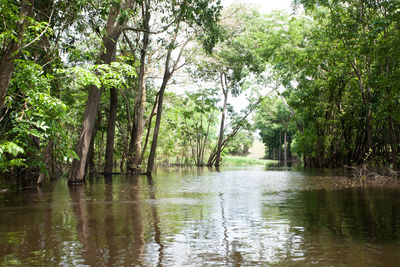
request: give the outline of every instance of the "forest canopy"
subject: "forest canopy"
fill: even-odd
[[[164,164],[221,166],[223,153],[246,154],[257,130],[266,148],[266,157],[281,160],[297,159],[312,167],[337,167],[368,164],[372,166],[398,168],[400,123],[399,57],[400,49],[400,3],[396,1],[335,0],[295,1],[292,15],[277,11],[270,14],[261,14],[254,8],[239,4],[223,8],[219,0],[112,0],[100,1],[0,0],[0,39],[1,43],[0,66],[0,171],[5,174],[42,180],[68,174],[69,183],[81,183],[87,174],[97,172],[111,174],[114,170],[139,174],[152,172],[154,166]],[[248,105],[239,111],[233,103],[236,98]]]

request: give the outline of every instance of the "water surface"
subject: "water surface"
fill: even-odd
[[[206,169],[179,171],[159,172],[150,179],[143,177],[114,176],[110,180],[100,176],[87,181],[86,185],[69,187],[63,179],[42,188],[13,188],[10,193],[0,194],[0,266],[7,266],[238,266],[397,266],[400,260],[400,189],[396,186],[346,187],[337,182],[337,178],[327,173],[312,171],[267,170],[261,167],[223,169],[219,172]]]

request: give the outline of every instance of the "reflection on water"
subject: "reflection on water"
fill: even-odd
[[[134,176],[93,177],[85,185],[68,188],[64,179],[43,189],[37,188],[20,189],[0,195],[0,266],[51,266],[58,265],[77,266],[246,266],[250,265],[305,266],[309,265],[326,266],[350,265],[395,266],[400,260],[400,191],[398,187],[373,186],[356,188],[339,187],[332,176],[327,177],[322,173],[281,170],[269,170],[254,167],[223,169],[219,172],[205,169],[168,173],[159,172],[154,177]]]

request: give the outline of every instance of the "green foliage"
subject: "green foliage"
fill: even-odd
[[[278,97],[272,97],[259,104],[253,119],[271,159],[283,150],[283,137],[287,134],[289,154],[305,157],[306,162],[319,167],[353,164],[391,165],[397,169],[400,150],[400,94],[398,88],[400,73],[400,43],[400,4],[395,0],[372,1],[338,0],[295,1],[304,5],[306,15],[289,15],[279,12],[263,15],[240,4],[222,12],[220,0],[150,2],[151,32],[145,67],[146,91],[145,118],[151,112],[159,83],[157,79],[163,71],[166,52],[179,47],[182,41],[198,38],[199,46],[182,52],[181,62],[175,62],[177,54],[172,53],[170,68],[187,65],[193,82],[212,88],[193,91],[182,96],[168,92],[161,126],[159,159],[164,162],[204,164],[204,154],[210,152],[216,142],[221,94],[249,99],[251,108],[259,99],[262,91],[273,82],[282,86],[276,89]],[[72,149],[79,137],[79,132],[89,88],[94,85],[102,91],[99,113],[103,119],[96,124],[95,153],[100,163],[104,149],[104,139],[109,111],[109,88],[118,89],[118,101],[116,143],[116,156],[122,158],[127,155],[132,125],[136,115],[133,107],[138,104],[137,93],[139,61],[143,31],[121,31],[122,38],[114,40],[118,44],[111,64],[99,64],[99,55],[105,49],[103,40],[110,8],[121,8],[114,21],[118,26],[129,25],[133,29],[141,29],[143,22],[140,18],[141,4],[135,1],[136,10],[125,8],[126,1],[34,1],[34,7],[26,18],[21,17],[21,1],[0,1],[0,40],[3,45],[0,60],[10,47],[19,46],[13,56],[15,67],[0,118],[0,169],[4,172],[15,170],[46,171],[45,154],[60,168],[76,156]],[[235,133],[235,129],[245,129],[223,145],[232,154],[244,154],[251,145],[253,128],[246,115],[250,108],[238,113],[228,102],[224,139]],[[222,83],[225,92],[219,92]],[[225,20],[218,22],[222,14]]]
[[[69,158],[75,155],[68,146],[69,138],[67,132],[63,130],[62,123],[67,120],[66,115],[68,109],[60,100],[52,96],[50,92],[50,84],[53,77],[44,73],[41,67],[33,62],[18,60],[17,67],[12,80],[10,91],[14,93],[6,99],[7,114],[6,121],[6,131],[2,133],[2,139],[7,141],[2,144],[7,150],[2,149],[9,154],[2,153],[2,171],[8,171],[10,167],[27,165],[35,168],[44,169],[43,163],[40,160],[43,149],[47,146],[48,142],[60,142],[60,146],[53,152],[62,158],[65,157]],[[17,155],[22,157],[22,153],[24,158],[15,158]]]
[[[240,130],[228,144],[225,149],[226,152],[231,155],[246,155],[249,153],[249,149],[253,146],[254,139],[252,131],[248,131]]]
[[[172,93],[167,96],[165,108],[165,118],[161,124],[162,135],[160,135],[159,148],[159,158],[160,162],[168,163],[191,164],[195,164],[200,165],[204,164],[204,152],[208,152],[211,147],[211,143],[216,139],[217,121],[216,116],[217,112],[216,105],[217,99],[212,97],[215,93],[211,90],[207,89],[193,93],[187,93],[187,96],[181,97]]]
[[[12,142],[8,141],[6,141],[0,144],[0,171],[3,172],[8,170],[13,167],[18,167],[25,166],[24,161],[26,161],[22,158],[16,158],[19,154],[23,154],[24,153],[24,149],[16,144]],[[12,157],[13,158],[9,159],[11,155]]]
[[[112,88],[123,88],[127,86],[129,78],[137,77],[136,76],[135,68],[128,64],[121,62],[113,62],[110,64],[105,64],[81,66],[74,67],[67,69],[63,69],[59,70],[59,74],[65,74],[68,78],[72,80],[77,88],[86,88],[91,85],[94,85],[99,88],[103,87],[107,89]]]
[[[391,165],[396,168],[399,148],[397,141],[399,125],[397,104],[399,97],[398,91],[392,85],[398,81],[398,63],[390,59],[398,57],[398,42],[394,41],[394,36],[399,36],[399,17],[396,9],[399,4],[395,1],[298,1],[306,6],[307,17],[293,17],[276,14],[266,18],[266,21],[273,21],[277,26],[256,35],[261,45],[259,50],[273,67],[273,73],[287,89],[283,94],[294,112],[293,120],[298,131],[292,144],[294,151],[305,156],[307,163],[319,167],[358,164],[365,162],[370,164]]]
[[[284,143],[284,134],[286,130],[287,136],[287,142],[289,145],[288,149],[290,154],[290,144],[292,139],[293,131],[291,130],[290,123],[292,118],[289,110],[282,99],[277,97],[269,98],[263,101],[259,106],[256,111],[254,115],[255,127],[260,131],[259,133],[264,144],[266,148],[266,154],[268,158],[277,158],[277,154],[282,150]]]

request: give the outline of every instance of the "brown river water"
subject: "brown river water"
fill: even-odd
[[[338,183],[336,177],[329,173],[318,171],[271,170],[264,167],[223,168],[220,172],[206,169],[159,172],[150,179],[146,176],[134,177],[115,175],[109,180],[101,176],[90,179],[84,185],[68,187],[64,178],[40,188],[25,188],[11,187],[10,192],[0,194],[0,266],[400,266],[400,188],[396,186],[344,186]]]

